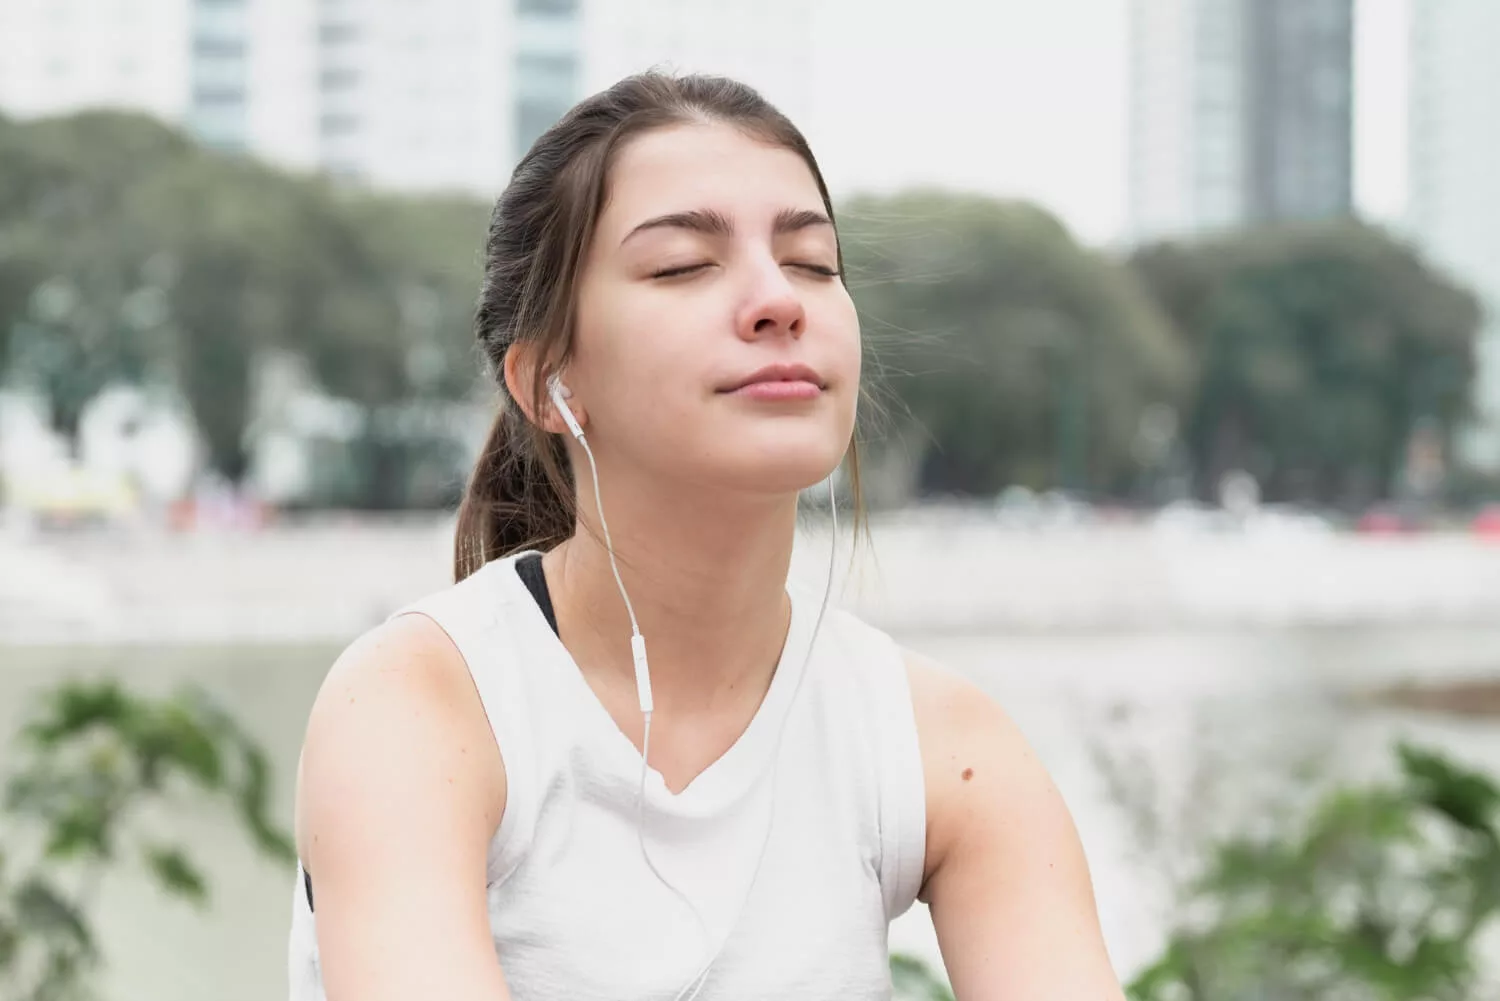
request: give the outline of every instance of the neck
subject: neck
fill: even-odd
[[[758,498],[707,496],[693,490],[671,491],[616,474],[605,487],[605,513],[621,578],[648,648],[653,693],[657,706],[666,710],[706,708],[730,691],[764,691],[779,658],[789,621],[790,605],[785,589],[796,528],[796,497]],[[561,629],[585,673],[603,672],[606,685],[634,687],[629,641],[632,625],[611,568],[589,476],[579,478],[579,518],[575,535],[547,556],[547,572]]]

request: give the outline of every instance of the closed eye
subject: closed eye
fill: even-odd
[[[836,269],[818,264],[803,262],[791,262],[788,266],[795,267],[819,276],[830,278],[838,277],[841,273]]]
[[[666,279],[685,276],[701,271],[713,266],[709,261],[695,264],[678,266],[659,270],[652,273],[650,278],[657,279]],[[836,269],[824,265],[807,262],[788,262],[787,267],[793,267],[821,277],[830,278],[840,277],[841,272]]]
[[[651,273],[652,279],[664,279],[683,276],[703,270],[711,266],[707,261],[699,263],[668,268]]]

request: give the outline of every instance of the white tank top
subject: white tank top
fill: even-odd
[[[780,661],[762,704],[738,742],[675,796],[653,769],[647,779],[644,828],[653,863],[701,913],[711,939],[706,941],[698,917],[648,869],[636,838],[640,754],[597,699],[516,571],[515,556],[491,562],[465,580],[396,612],[426,614],[445,630],[467,663],[504,760],[508,789],[505,810],[488,852],[488,909],[494,945],[514,1001],[673,999],[723,944],[698,999],[889,999],[888,924],[911,905],[923,877],[926,829],[924,781],[903,655],[889,637],[845,612],[828,609],[798,688],[821,596],[791,584],[792,621]],[[322,1001],[314,914],[299,870],[290,940],[290,1001]]]

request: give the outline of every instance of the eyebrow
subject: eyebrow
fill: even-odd
[[[664,228],[677,228],[716,237],[726,237],[732,235],[734,227],[729,218],[721,212],[711,209],[697,209],[670,213],[648,219],[632,229],[622,241],[622,245],[641,232]],[[778,213],[773,222],[773,235],[780,235],[820,226],[833,226],[832,220],[823,212],[804,209],[785,209]]]

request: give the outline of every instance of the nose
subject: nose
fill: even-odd
[[[800,339],[806,325],[806,317],[803,303],[797,292],[775,261],[769,261],[764,269],[758,269],[756,279],[739,312],[736,326],[740,337],[748,342],[771,336],[789,336]]]

